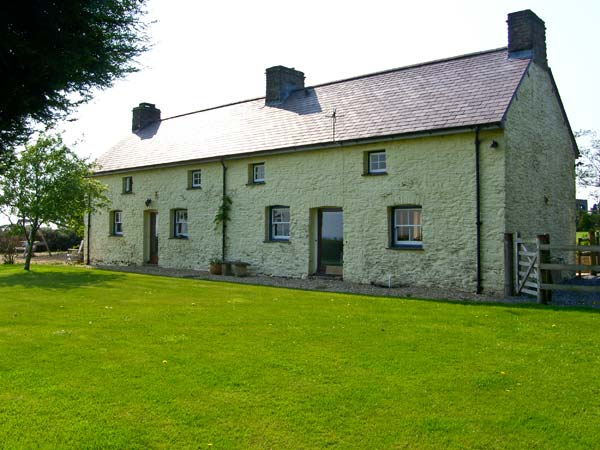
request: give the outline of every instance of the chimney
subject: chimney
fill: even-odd
[[[144,128],[150,124],[161,120],[161,111],[154,106],[156,105],[149,103],[140,103],[139,106],[133,108],[132,113],[132,132],[137,132]]]
[[[545,25],[543,21],[534,13],[530,10],[525,10],[508,14],[508,46],[509,58],[521,59],[522,58],[532,58],[533,61],[546,69],[548,68],[546,52]]]
[[[275,66],[266,69],[266,94],[265,105],[275,105],[283,103],[285,101],[292,91],[304,88],[304,73],[296,70],[293,68],[289,68],[282,66]]]

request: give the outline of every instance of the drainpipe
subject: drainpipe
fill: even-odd
[[[226,179],[227,168],[224,163],[224,157],[221,158],[222,172],[222,201],[224,202],[227,194],[227,190]],[[226,226],[227,228],[226,220],[223,220],[222,225],[222,261],[225,262],[226,258]]]
[[[482,291],[481,262],[481,206],[480,183],[480,154],[479,127],[475,127],[475,178],[476,200],[476,293],[481,295]]]
[[[88,198],[88,204],[87,225],[87,235],[86,256],[86,264],[89,265],[90,263],[90,241],[91,219],[91,198]]]

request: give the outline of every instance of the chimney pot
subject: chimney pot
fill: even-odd
[[[289,68],[282,66],[275,66],[266,69],[266,96],[265,103],[268,105],[277,105],[283,103],[292,92],[304,88],[304,73],[296,70],[293,68]]]
[[[133,108],[132,113],[132,132],[137,132],[141,130],[150,124],[161,120],[161,111],[155,107],[155,105],[150,103],[142,102],[138,106]]]
[[[533,61],[544,68],[548,68],[546,50],[545,27],[544,21],[540,19],[537,15],[530,10],[524,10],[508,14],[508,46],[509,58],[532,58]]]

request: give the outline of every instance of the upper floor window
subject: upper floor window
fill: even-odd
[[[119,236],[123,235],[123,231],[122,226],[123,225],[122,218],[122,211],[118,210],[116,210],[111,213],[112,218],[111,223],[111,234],[114,235]]]
[[[252,165],[252,183],[264,183],[265,181],[265,167],[264,163],[258,163]]]
[[[368,174],[379,174],[386,173],[386,155],[385,151],[376,151],[368,153]]]
[[[290,208],[287,206],[272,206],[270,209],[270,228],[269,226],[270,234],[270,240],[289,240],[290,234]]]
[[[188,188],[192,189],[196,189],[201,188],[201,170],[197,169],[199,170],[192,170],[188,172]]]
[[[422,208],[419,206],[404,206],[392,208],[392,246],[403,247],[422,247],[422,220],[421,216]]]
[[[174,220],[174,226],[173,228],[174,232],[173,236],[176,238],[188,238],[188,216],[187,209],[176,209],[173,214]]]
[[[123,177],[122,182],[123,193],[132,193],[133,191],[133,181],[132,176],[126,176],[128,177]]]

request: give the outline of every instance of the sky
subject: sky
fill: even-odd
[[[573,130],[586,129],[600,130],[598,107],[600,100],[597,77],[600,72],[599,44],[600,2],[596,0],[573,0],[569,2],[553,0],[506,1],[468,0],[441,1],[423,0],[416,2],[371,0],[367,1],[305,0],[301,2],[263,1],[237,1],[203,2],[191,0],[149,0],[147,19],[152,22],[148,31],[153,48],[139,58],[140,71],[116,82],[113,87],[96,93],[92,101],[80,107],[72,117],[75,121],[62,124],[59,128],[68,144],[81,156],[96,158],[131,132],[131,109],[142,102],[155,103],[164,118],[236,101],[265,96],[265,68],[277,65],[293,67],[304,72],[307,86],[427,61],[507,46],[506,16],[509,12],[530,9],[545,21],[548,59]]]

